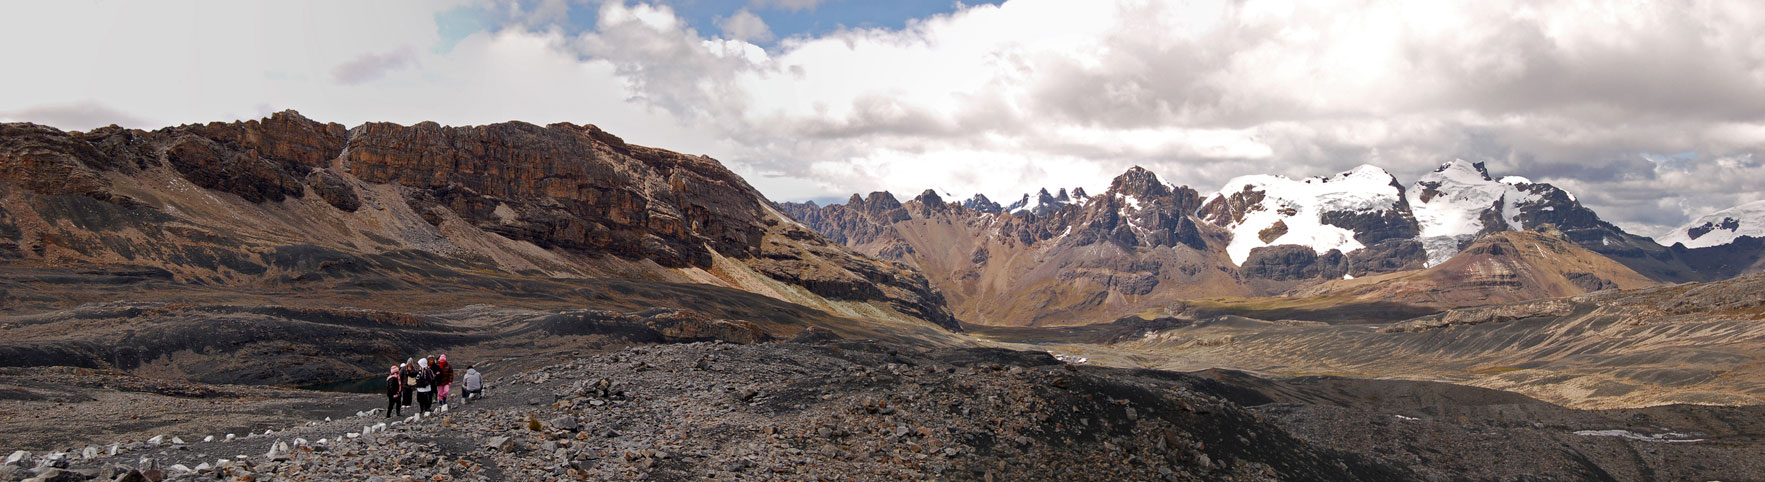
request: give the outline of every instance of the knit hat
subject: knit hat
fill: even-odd
[[[397,375],[399,372],[399,367],[396,365],[390,367],[390,375]]]
[[[438,360],[442,362],[446,362],[448,357],[444,354],[443,354],[439,356]]]

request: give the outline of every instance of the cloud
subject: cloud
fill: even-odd
[[[749,5],[756,8],[774,7],[793,11],[810,10],[814,9],[825,0],[750,0]]]
[[[820,198],[881,189],[912,193],[928,187],[1005,199],[1046,186],[1100,188],[1129,165],[1145,165],[1172,181],[1208,190],[1242,174],[1318,175],[1369,163],[1385,166],[1407,182],[1451,158],[1485,160],[1494,171],[1559,184],[1619,225],[1643,233],[1750,199],[1765,181],[1759,150],[1765,143],[1765,35],[1765,4],[1707,0],[1610,2],[1416,2],[1396,0],[1008,1],[999,5],[957,6],[950,13],[909,21],[901,28],[848,28],[759,45],[771,30],[753,11],[815,9],[820,2],[759,0],[702,32],[666,5],[629,0],[601,1],[591,16],[577,3],[555,0],[226,3],[117,4],[71,1],[6,7],[0,18],[0,42],[34,47],[0,50],[0,62],[32,75],[0,76],[0,112],[69,123],[100,121],[25,110],[86,102],[160,122],[195,122],[253,117],[264,108],[295,108],[322,120],[473,123],[509,120],[594,122],[634,142],[715,156],[778,200]],[[451,23],[484,27],[438,31],[438,12]]]
[[[126,127],[141,128],[157,127],[152,123],[116,109],[93,101],[30,106],[16,111],[0,111],[0,121],[9,122],[32,122],[56,126],[67,129],[84,130],[115,124]]]
[[[773,34],[763,19],[744,8],[726,18],[720,18],[715,21],[716,25],[722,30],[724,37],[728,39],[749,42],[764,42],[773,39]]]
[[[674,28],[671,45],[688,46],[669,55],[619,56],[619,42],[602,32],[588,55],[613,60],[642,101],[719,132],[739,147],[726,155],[752,170],[825,188],[813,198],[883,188],[910,193],[929,186],[1007,197],[1061,181],[1096,188],[1130,165],[1160,166],[1167,178],[1206,190],[1233,176],[1261,171],[1298,176],[1323,174],[1371,161],[1409,180],[1454,157],[1487,160],[1499,172],[1556,181],[1591,191],[1615,187],[1625,198],[1583,195],[1606,218],[1645,231],[1699,207],[1667,208],[1656,201],[1679,198],[1681,206],[1714,206],[1731,198],[1646,180],[1675,174],[1637,166],[1641,153],[1697,151],[1704,164],[1753,152],[1765,139],[1765,98],[1752,93],[1765,77],[1765,41],[1752,33],[1765,26],[1765,8],[1729,2],[1631,2],[1623,5],[1519,2],[1433,3],[1392,1],[1286,2],[1076,2],[1016,0],[914,21],[902,29],[846,29],[818,37],[786,39],[763,55],[729,55],[729,45]],[[1046,173],[1037,166],[1077,163],[1057,181],[1019,173]],[[1765,172],[1727,170],[1742,182],[1765,185]]]
[[[412,67],[416,64],[416,51],[408,46],[383,53],[366,53],[334,68],[331,72],[333,79],[340,84],[355,85],[380,79],[391,72]]]

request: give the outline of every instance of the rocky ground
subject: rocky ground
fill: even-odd
[[[874,480],[925,479],[1020,480],[1024,479],[1257,480],[1385,478],[1404,476],[1401,469],[1363,462],[1363,457],[1313,448],[1227,401],[1171,383],[1112,370],[1064,365],[1046,355],[990,349],[921,351],[868,342],[834,342],[822,344],[774,343],[749,346],[705,343],[644,347],[568,361],[501,379],[486,400],[415,421],[356,415],[346,409],[324,420],[224,441],[201,442],[202,433],[166,434],[158,444],[127,440],[116,447],[94,444],[91,459],[80,454],[23,456],[1,472],[8,481],[34,474],[23,466],[70,465],[57,481],[128,475],[127,470],[153,469],[173,479],[318,480],[423,480],[687,479]]]
[[[1126,480],[1748,480],[1765,474],[1759,460],[1761,411],[1742,408],[1689,412],[1594,413],[1564,409],[1503,392],[1444,384],[1327,378],[1268,381],[1230,372],[1186,374],[1065,364],[1045,354],[986,348],[921,349],[869,341],[847,341],[813,332],[800,341],[746,345],[712,342],[635,347],[615,352],[545,361],[489,362],[490,397],[415,420],[361,412],[381,406],[379,397],[237,387],[173,384],[155,390],[135,389],[115,373],[46,369],[8,371],[7,381],[75,379],[82,388],[109,375],[131,399],[69,392],[154,416],[188,420],[144,429],[97,430],[115,414],[98,414],[84,422],[56,415],[51,400],[6,400],[5,434],[19,434],[61,423],[66,430],[8,440],[7,446],[38,447],[0,467],[0,480],[211,480]],[[106,443],[90,435],[127,432]],[[238,401],[204,406],[204,396]]]

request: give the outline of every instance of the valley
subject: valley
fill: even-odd
[[[774,203],[716,160],[630,144],[591,125],[328,125],[290,111],[247,122],[71,132],[30,124],[0,125],[0,434],[0,449],[32,452],[0,469],[0,480],[20,480],[41,461],[91,473],[157,462],[209,467],[170,475],[348,478],[412,473],[467,480],[574,478],[809,478],[861,473],[873,479],[1121,478],[1179,480],[1505,480],[1543,472],[1566,480],[1743,479],[1765,473],[1749,455],[1765,447],[1765,246],[1738,227],[1699,243],[1663,245],[1605,222],[1566,191],[1456,160],[1408,186],[1375,166],[1307,179],[1246,175],[1209,194],[1133,167],[1099,193],[1057,188],[1003,206],[982,196],[953,202],[930,190],[904,202],[879,191],[836,205]],[[439,353],[480,365],[497,387],[489,406],[359,431],[383,398],[294,388],[371,381],[408,356]],[[243,442],[195,442],[208,435],[264,432]],[[264,453],[295,436],[310,443],[291,453]],[[145,443],[171,433],[190,443]]]

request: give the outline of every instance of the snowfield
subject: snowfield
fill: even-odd
[[[1242,265],[1252,249],[1265,246],[1288,244],[1306,246],[1321,254],[1333,249],[1347,253],[1365,247],[1354,238],[1356,233],[1350,230],[1322,223],[1320,217],[1329,212],[1373,212],[1396,209],[1400,196],[1400,191],[1393,176],[1383,169],[1369,165],[1362,165],[1349,171],[1326,177],[1310,177],[1298,180],[1276,175],[1249,175],[1232,179],[1208,200],[1248,189],[1265,193],[1261,207],[1246,214],[1244,220],[1228,227],[1234,235],[1226,251],[1235,264]],[[1288,232],[1266,243],[1259,238],[1262,231],[1273,226],[1278,222],[1285,224]]]

